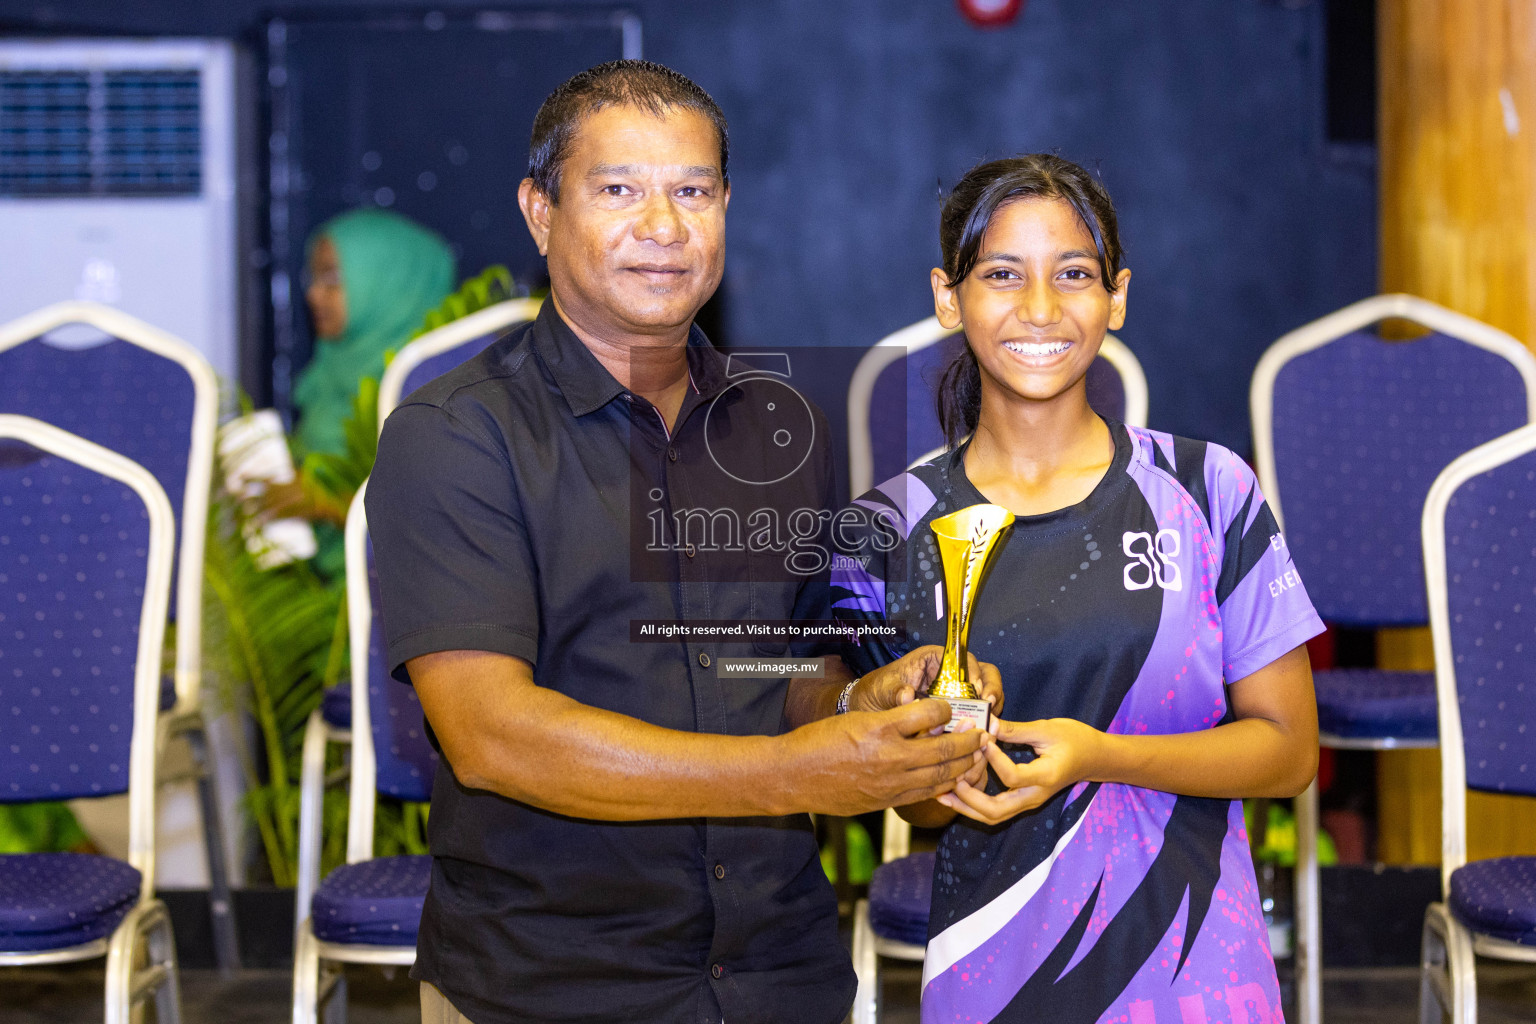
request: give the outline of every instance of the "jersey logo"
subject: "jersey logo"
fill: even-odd
[[[1175,530],[1163,529],[1152,535],[1146,532],[1124,532],[1122,543],[1123,552],[1133,560],[1124,567],[1123,578],[1126,590],[1144,590],[1156,585],[1164,590],[1182,591],[1182,578],[1178,564],[1174,560],[1181,552],[1180,534]]]

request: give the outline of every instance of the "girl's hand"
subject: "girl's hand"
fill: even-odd
[[[1029,722],[995,721],[993,731],[1000,743],[1025,744],[1034,748],[1036,759],[1026,764],[1015,763],[995,742],[984,748],[987,760],[1007,790],[994,796],[963,779],[958,782],[953,792],[936,798],[945,806],[985,824],[996,824],[1042,805],[1061,789],[1093,776],[1107,737],[1092,727],[1071,719],[1048,719]]]
[[[857,709],[882,710],[903,705],[926,695],[942,659],[943,647],[928,645],[916,649],[884,669],[862,677],[850,701],[850,706]],[[979,661],[974,654],[968,652],[969,675],[981,698],[990,703],[993,725],[992,736],[996,735],[995,725],[1004,700],[1000,674],[995,665]],[[953,816],[939,810],[937,819],[930,813],[932,809],[930,801],[920,806],[907,808],[901,813],[910,821],[923,827],[944,827]],[[959,781],[973,788],[984,788],[987,776],[987,761],[979,760]],[[921,666],[915,675],[909,670],[904,676],[890,671],[911,660]],[[943,735],[943,726],[932,729],[930,735]],[[961,723],[958,728],[963,730],[971,727],[969,723]],[[987,741],[988,748],[996,745]]]

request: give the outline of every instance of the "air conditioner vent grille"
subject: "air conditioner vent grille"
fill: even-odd
[[[200,74],[195,70],[80,70],[0,70],[0,196],[87,196],[195,195],[200,193],[202,165]]]

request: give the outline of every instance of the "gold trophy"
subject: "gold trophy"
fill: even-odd
[[[960,721],[969,720],[978,728],[986,728],[989,722],[989,704],[980,697],[969,672],[967,650],[971,615],[981,584],[1004,531],[1014,522],[1015,516],[1003,507],[990,504],[977,504],[935,519],[931,524],[942,563],[947,633],[940,669],[929,689],[929,696],[946,699],[952,707],[952,716],[945,731],[953,731]]]

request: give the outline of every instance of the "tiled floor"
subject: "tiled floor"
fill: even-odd
[[[0,970],[0,1020],[6,1024],[78,1024],[101,1020],[101,968],[91,967],[32,971]],[[278,971],[248,971],[226,981],[212,971],[183,971],[183,1018],[186,1024],[277,1024],[289,1018],[290,974]],[[1381,968],[1329,972],[1325,978],[1325,1006],[1328,1024],[1411,1024],[1417,1020],[1418,975],[1414,968]],[[387,980],[377,969],[358,969],[349,975],[348,1024],[418,1024],[417,989],[402,972]],[[1486,963],[1480,971],[1479,1016],[1480,1024],[1530,1024],[1536,1020],[1536,968]],[[887,1024],[916,1024],[919,972],[915,967],[893,964],[885,972],[885,1001],[882,1019]]]

